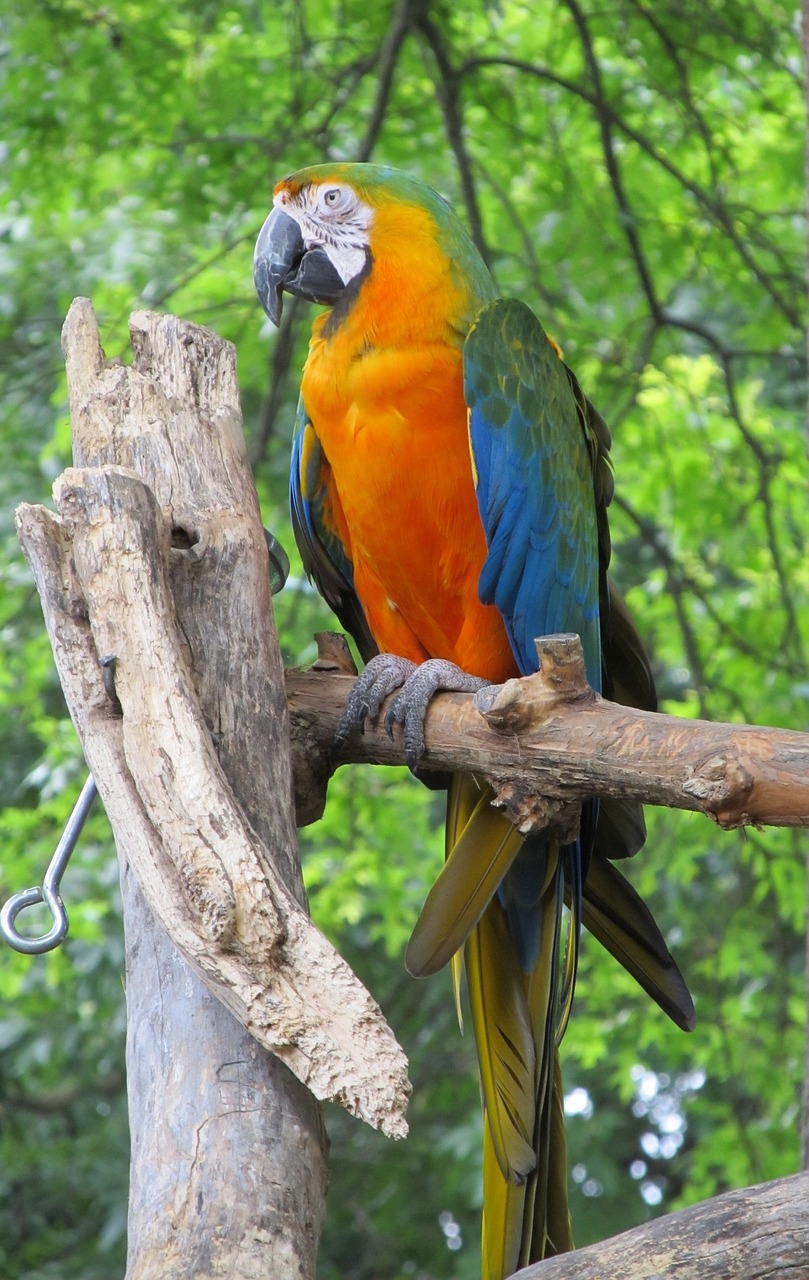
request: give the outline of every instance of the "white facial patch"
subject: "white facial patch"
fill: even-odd
[[[345,286],[365,268],[369,237],[368,233],[373,217],[373,210],[359,198],[353,189],[340,183],[305,186],[295,197],[282,189],[274,198],[274,204],[295,220],[300,227],[306,250],[322,246]]]

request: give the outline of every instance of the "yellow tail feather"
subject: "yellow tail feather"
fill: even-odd
[[[534,1133],[536,1058],[531,1024],[523,979],[501,905],[495,899],[489,906],[468,940],[465,949],[467,983],[481,1077],[482,1096],[494,1153],[503,1176],[511,1182],[520,1183],[535,1168]]]
[[[449,858],[452,849],[468,823],[480,797],[480,789],[466,780],[456,775],[451,778],[447,798],[447,809],[445,829],[445,859]],[[457,1019],[462,1034],[464,1030],[464,1021],[461,997],[461,983],[463,967],[463,951],[459,948],[451,958],[451,972]]]
[[[483,1161],[483,1210],[481,1234],[482,1280],[503,1280],[519,1268],[526,1199],[529,1189],[526,1183],[519,1185],[505,1180],[495,1155],[487,1116],[484,1112]]]
[[[567,1178],[562,1081],[558,1053],[554,1049],[549,1095],[542,1115],[537,1118],[537,1144],[540,1150],[540,1161],[536,1169],[523,1184],[517,1185],[504,1179],[496,1158],[487,1116],[484,1113],[483,1159],[483,1196],[484,1202],[481,1234],[482,1280],[503,1280],[526,1265],[574,1249],[567,1198]]]
[[[406,950],[405,965],[413,976],[428,976],[443,967],[462,946],[479,919],[523,844],[523,839],[510,822],[491,806],[492,791],[487,787],[476,791],[477,802],[463,830],[454,844],[441,873],[429,893]],[[476,789],[475,780],[467,777],[458,781]]]
[[[431,894],[414,936],[416,956],[431,965],[471,927],[463,952],[472,1022],[480,1067],[484,1123],[484,1203],[482,1233],[483,1280],[502,1280],[523,1265],[572,1247],[567,1201],[562,1085],[555,1040],[558,1022],[566,1016],[575,972],[576,934],[570,933],[563,964],[560,952],[565,874],[557,846],[550,843],[538,910],[541,916],[541,954],[533,973],[524,973],[508,928],[506,913],[494,890],[524,842],[517,832],[490,807],[491,792],[469,777],[453,779],[448,803],[447,854],[443,892]],[[453,983],[459,1005],[460,953],[452,954]],[[466,913],[463,925],[457,926],[458,913]]]

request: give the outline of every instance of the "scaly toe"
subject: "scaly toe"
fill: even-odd
[[[476,692],[490,682],[481,678],[469,675],[450,661],[438,659],[430,659],[414,669],[391,706],[385,718],[385,728],[392,738],[394,725],[398,723],[404,725],[403,740],[407,762],[411,771],[416,769],[425,752],[424,724],[431,699],[439,691]]]
[[[379,654],[371,660],[357,679],[348,698],[335,734],[335,746],[341,746],[356,732],[363,733],[366,721],[376,717],[383,702],[388,695],[404,685],[407,680],[417,669],[414,663],[390,654]]]

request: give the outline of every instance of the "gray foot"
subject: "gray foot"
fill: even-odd
[[[356,732],[363,733],[366,720],[375,718],[386,697],[397,689],[402,688],[408,679],[417,669],[417,664],[391,654],[380,654],[371,659],[357,679],[348,698],[335,734],[335,744],[340,747]]]
[[[414,669],[403,684],[401,691],[392,704],[385,718],[385,727],[389,735],[393,737],[393,726],[398,723],[403,725],[403,739],[407,761],[411,771],[415,769],[425,752],[424,723],[431,699],[437,691],[476,692],[491,682],[472,676],[448,660],[430,659]]]
[[[385,716],[385,728],[392,739],[395,724],[403,725],[403,738],[407,762],[414,771],[425,752],[424,723],[430,701],[437,691],[476,692],[491,682],[470,675],[448,660],[430,659],[419,665],[391,654],[381,654],[371,659],[357,680],[349,696],[335,735],[335,745],[342,746],[354,732],[363,733],[366,720],[374,719],[386,697],[397,689],[401,690]]]

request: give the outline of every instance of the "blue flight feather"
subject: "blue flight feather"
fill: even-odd
[[[478,504],[489,551],[478,582],[482,601],[495,604],[503,615],[515,659],[523,675],[536,670],[535,637],[573,630],[582,638],[588,679],[595,689],[602,687],[599,623],[599,559],[592,448],[568,372],[534,314],[519,301],[499,299],[482,308],[464,346],[464,379]]]
[[[335,527],[335,515],[338,498],[331,477],[331,469],[319,439],[309,418],[301,396],[299,400],[292,446],[290,481],[290,503],[293,531],[306,573],[356,642],[363,659],[367,662],[377,651],[364,612],[354,589],[353,567],[348,550],[340,540]]]

